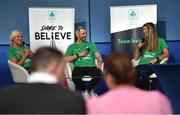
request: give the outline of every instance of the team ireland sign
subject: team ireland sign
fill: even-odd
[[[157,6],[156,4],[152,4],[150,5],[140,5],[122,6],[113,6],[110,8],[111,18],[110,16],[111,22],[111,35],[112,51],[117,52],[121,52],[126,53],[132,57],[133,57],[134,48],[141,40],[144,35],[143,34],[143,30],[142,28],[143,24],[147,23],[148,22],[153,22],[155,25],[157,22]]]
[[[29,21],[30,39],[30,46],[32,50],[33,51],[34,51],[38,48],[44,46],[49,46],[54,47],[58,49],[64,53],[69,45],[73,43],[74,41],[74,22],[75,12],[74,8],[29,8]]]

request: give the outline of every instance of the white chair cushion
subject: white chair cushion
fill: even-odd
[[[9,60],[8,59],[8,64],[10,68],[13,80],[14,80],[14,82],[18,83],[22,83],[27,82],[27,78],[29,77],[29,73],[22,67],[14,63]]]
[[[92,77],[90,76],[83,76],[82,79],[84,81],[91,81]]]

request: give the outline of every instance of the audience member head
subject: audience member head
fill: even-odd
[[[86,28],[85,28],[82,26],[78,26],[76,29],[76,35],[77,41],[82,42],[86,40],[87,34]]]
[[[135,69],[132,64],[130,59],[127,55],[119,53],[114,53],[112,54],[106,59],[105,66],[106,67],[105,76],[104,75],[106,83],[109,89],[112,89],[118,86],[124,85],[128,85],[130,86],[134,85],[136,78],[135,74]]]
[[[55,49],[48,47],[41,47],[43,48],[39,48],[34,54],[32,58],[31,72],[46,72],[53,75],[57,78],[60,83],[63,83],[64,79],[64,66],[65,64],[63,58],[63,54],[59,51]]]
[[[23,33],[21,31],[17,30],[14,30],[11,32],[10,39],[12,43],[12,47],[13,45],[17,46],[21,46],[22,39],[23,37]]]
[[[146,39],[146,43],[149,47],[149,51],[153,51],[157,49],[158,45],[157,38],[158,40],[157,30],[156,29],[156,25],[151,22],[147,23],[146,22],[143,26],[143,31]]]

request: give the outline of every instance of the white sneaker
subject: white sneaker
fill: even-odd
[[[92,89],[90,92],[90,96],[93,96],[98,97],[98,96]]]
[[[84,90],[86,91],[82,92],[82,94],[85,100],[88,100],[90,97],[88,90]]]

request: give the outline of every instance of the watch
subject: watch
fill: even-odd
[[[159,60],[160,61],[159,57],[156,57],[158,63]]]
[[[80,57],[78,53],[75,54],[77,55],[75,56]]]
[[[23,56],[21,57],[25,59],[27,57]]]

